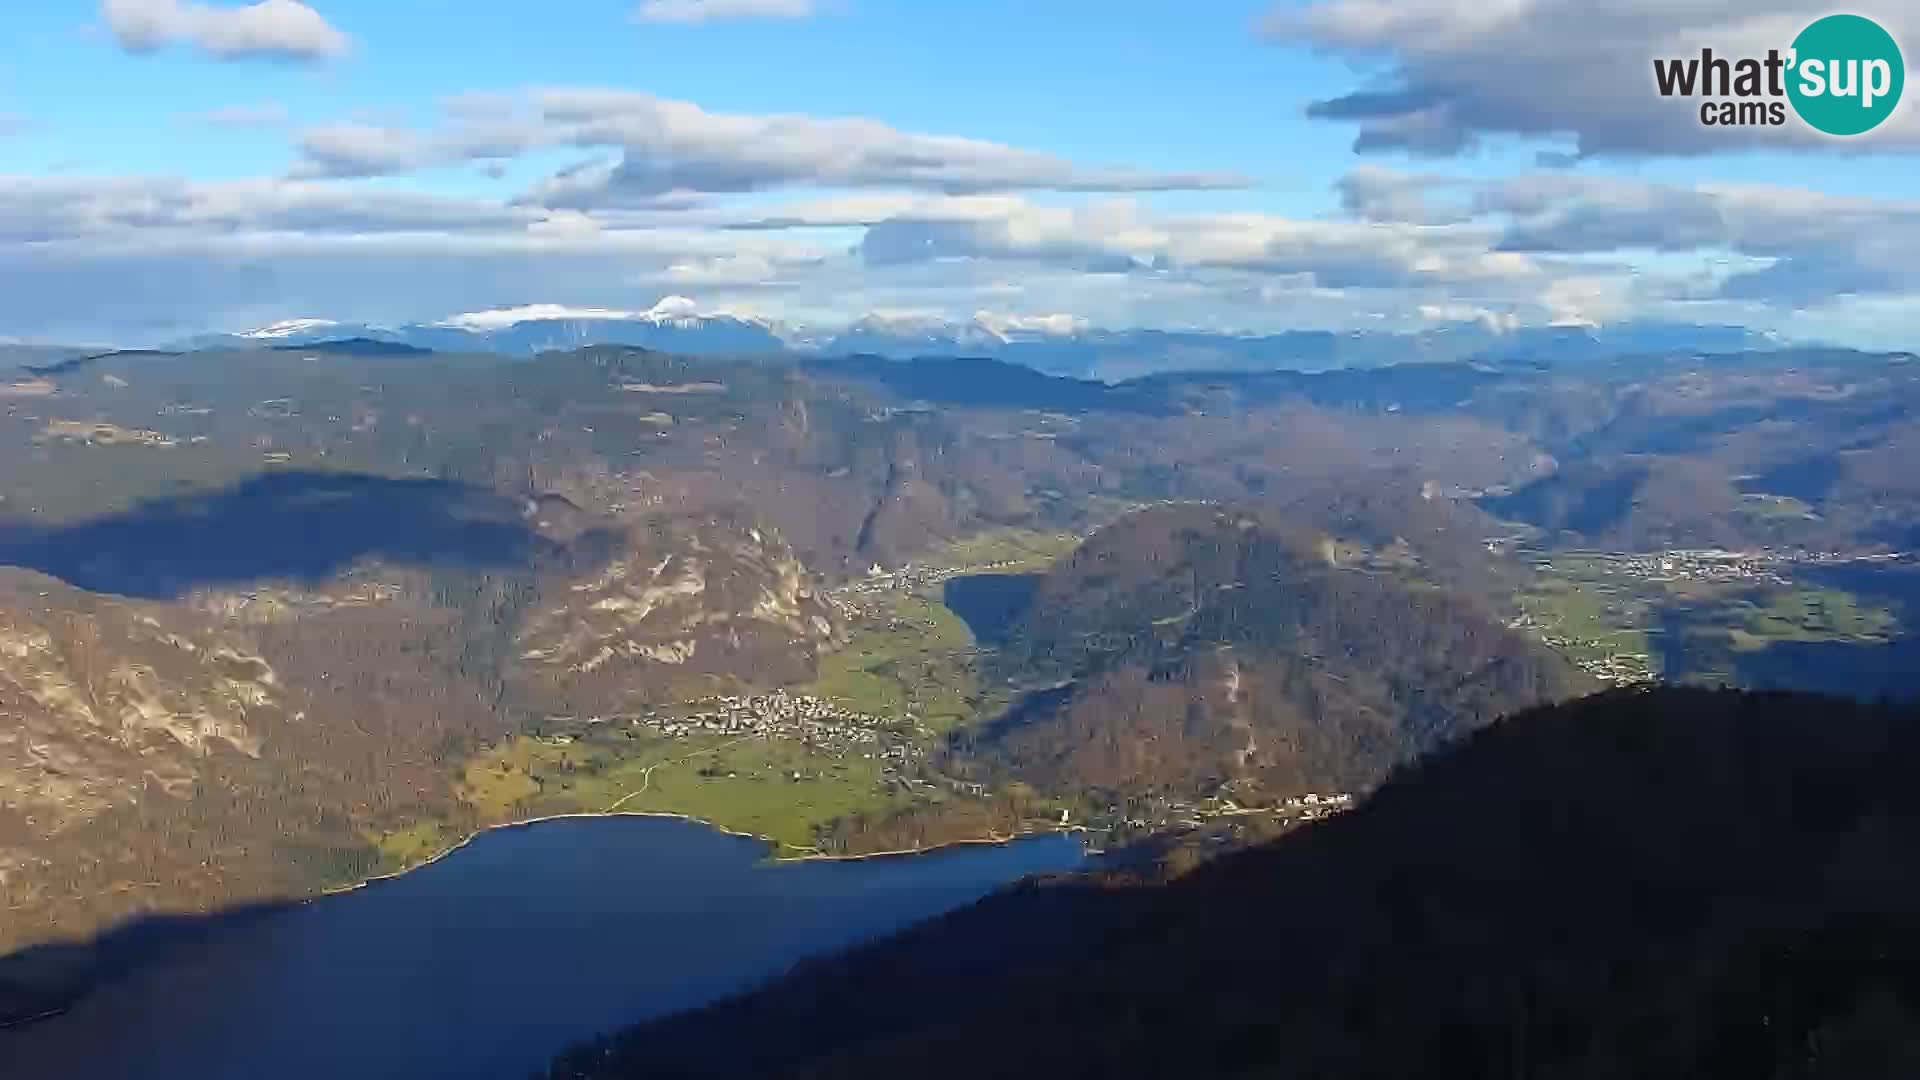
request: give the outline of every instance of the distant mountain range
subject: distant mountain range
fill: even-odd
[[[887,324],[864,320],[816,346],[821,351],[836,354],[869,353],[896,358],[941,355],[989,356],[1050,373],[1115,381],[1165,371],[1327,370],[1477,359],[1561,363],[1634,353],[1735,351],[1776,348],[1782,343],[1773,336],[1741,327],[1642,322],[1603,326],[1563,326],[1497,330],[1480,323],[1457,323],[1415,333],[1303,330],[1261,335],[1152,329],[1110,330],[1078,327],[1068,332],[1001,331],[977,319],[967,323]]]
[[[450,352],[483,352],[525,356],[598,344],[634,346],[687,355],[864,354],[900,359],[935,356],[991,357],[1054,374],[1117,380],[1163,371],[1325,370],[1475,359],[1564,363],[1634,353],[1735,351],[1778,347],[1775,336],[1741,327],[1643,321],[1606,326],[1560,326],[1502,329],[1476,322],[1451,324],[1413,333],[1303,330],[1264,335],[1192,330],[1099,329],[1071,316],[1003,317],[982,313],[962,322],[915,315],[871,314],[834,331],[815,331],[730,312],[703,312],[685,297],[668,297],[644,312],[537,305],[460,315],[441,322],[385,327],[315,318],[294,319],[238,334],[207,334],[172,343],[171,348],[295,347],[347,341]]]
[[[203,335],[178,342],[175,347],[191,349],[306,345],[347,340],[394,344],[442,352],[481,352],[523,355],[602,344],[643,347],[657,351],[692,355],[773,353],[785,351],[789,344],[765,321],[737,315],[698,313],[687,299],[670,297],[644,312],[562,308],[548,304],[462,315],[437,323],[385,327],[313,318],[293,319],[243,333]]]

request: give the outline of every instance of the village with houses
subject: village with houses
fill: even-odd
[[[1733,550],[1705,548],[1640,552],[1566,551],[1536,554],[1531,561],[1540,583],[1522,598],[1520,611],[1507,621],[1508,628],[1529,634],[1598,679],[1611,684],[1642,684],[1660,677],[1649,635],[1659,633],[1658,613],[1679,608],[1721,608],[1728,623],[1752,631],[1793,631],[1794,602],[1810,608],[1800,632],[1817,636],[1847,633],[1838,625],[1829,625],[1828,608],[1849,609],[1846,599],[1810,583],[1808,572],[1843,567],[1887,569],[1913,565],[1914,554],[1902,551],[1859,553],[1780,548]],[[1760,608],[1785,598],[1797,598],[1773,617]],[[1503,541],[1487,541],[1490,551]]]
[[[634,724],[664,737],[676,739],[717,736],[757,737],[791,739],[837,756],[849,753],[903,763],[915,756],[910,739],[899,736],[896,722],[849,710],[821,697],[781,689],[766,693],[738,695],[730,694],[689,702],[676,709],[644,712],[633,719]]]
[[[1897,550],[1864,554],[1796,549],[1731,550],[1707,548],[1638,552],[1585,551],[1564,553],[1587,572],[1602,571],[1654,583],[1691,582],[1791,586],[1791,571],[1797,567],[1827,567],[1856,564],[1891,565],[1914,562],[1914,554]],[[1559,569],[1554,559],[1548,556],[1536,561],[1536,568],[1549,574]]]

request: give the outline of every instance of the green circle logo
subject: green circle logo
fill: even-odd
[[[1810,126],[1829,135],[1850,136],[1864,133],[1880,125],[1898,106],[1904,83],[1904,64],[1899,48],[1891,35],[1874,21],[1857,15],[1843,14],[1824,17],[1807,26],[1793,41],[1787,94],[1796,112]]]

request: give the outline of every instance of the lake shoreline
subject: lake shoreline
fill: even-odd
[[[772,854],[786,846],[765,836],[728,828],[689,814],[660,811],[595,811],[554,814],[491,825],[472,831],[456,843],[426,859],[405,868],[307,894],[263,903],[275,909],[311,905],[332,897],[347,895],[384,882],[394,881],[449,858],[490,833],[527,828],[559,821],[627,818],[678,821],[697,826],[723,836],[756,841],[765,846],[768,854],[764,861],[775,866],[821,862],[852,864],[935,855],[948,851],[985,846],[1006,847],[1024,840],[1089,831],[1083,826],[1043,829],[1006,836],[989,836],[920,847],[845,855],[814,853],[781,856]],[[5,987],[20,997],[0,1014],[0,1041],[19,1031],[65,1015],[103,981],[97,968],[76,956],[82,970],[55,977],[34,993],[25,982]]]
[[[766,836],[732,829],[690,814],[661,811],[582,811],[547,815],[485,826],[472,831],[458,842],[428,858],[404,868],[348,884],[330,887],[310,896],[294,899],[294,903],[309,903],[332,896],[347,894],[427,868],[462,850],[482,837],[494,832],[528,827],[558,821],[589,819],[647,818],[681,821],[697,825],[726,836],[759,841],[773,853],[790,846]],[[858,862],[929,855],[952,849],[977,846],[1003,846],[1030,838],[1088,831],[1083,825],[1023,832],[1003,837],[997,836],[951,841],[934,845],[877,852],[841,855],[817,853],[789,856],[774,855],[768,861],[777,864],[817,862]]]
[[[969,903],[1026,877],[1074,872],[1084,863],[1081,843],[1067,836],[1011,837],[920,859],[880,858],[846,866],[778,866],[764,842],[670,814],[638,812],[550,815],[476,831],[513,828],[438,871],[319,903],[315,896],[239,914],[165,920],[125,928],[109,939],[64,951],[54,979],[0,997],[5,1019],[22,1022],[0,1033],[0,1074],[106,1080],[155,1075],[322,1080],[365,1073],[374,1059],[398,1075],[528,1076],[577,1041],[752,989],[810,957],[834,954]],[[661,821],[541,827],[550,819],[652,817]],[[449,832],[442,857],[464,845]]]

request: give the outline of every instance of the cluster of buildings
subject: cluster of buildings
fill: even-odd
[[[1865,555],[1835,551],[1766,548],[1740,551],[1708,548],[1641,553],[1623,552],[1577,552],[1562,556],[1575,564],[1568,567],[1557,566],[1553,556],[1540,557],[1535,566],[1546,574],[1569,569],[1584,592],[1605,597],[1635,591],[1632,586],[1604,580],[1610,576],[1658,585],[1686,582],[1762,587],[1792,587],[1795,566],[1890,565],[1906,563],[1914,557],[1908,552],[1890,552]],[[1510,628],[1528,632],[1601,680],[1614,683],[1646,682],[1656,677],[1652,657],[1642,652],[1623,652],[1610,648],[1605,641],[1570,638],[1551,621],[1523,613],[1508,622]]]
[[[1569,654],[1571,661],[1578,667],[1604,682],[1619,684],[1635,684],[1655,681],[1655,674],[1651,657],[1645,654],[1610,652],[1600,656]],[[1558,641],[1550,636],[1544,639],[1548,645],[1565,651],[1570,643]]]
[[[1771,552],[1738,552],[1715,549],[1694,549],[1645,554],[1623,554],[1614,557],[1619,572],[1645,580],[1658,582],[1687,581],[1785,586],[1791,583],[1782,568],[1789,559]]]
[[[1355,802],[1353,793],[1307,793],[1283,800],[1272,806],[1242,806],[1230,797],[1220,796],[1207,799],[1192,809],[1190,817],[1197,823],[1223,818],[1262,814],[1300,821],[1318,820],[1351,809]]]
[[[777,690],[770,693],[747,695],[724,695],[695,702],[678,711],[649,711],[634,718],[634,724],[673,739],[709,735],[757,736],[793,739],[837,754],[860,750],[864,756],[903,764],[913,752],[903,740],[882,740],[888,722],[880,718],[848,710],[822,697]]]
[[[1578,552],[1564,557],[1578,562],[1571,569],[1587,593],[1611,596],[1631,587],[1594,579],[1611,575],[1659,585],[1681,581],[1740,586],[1792,587],[1794,566],[1833,566],[1851,564],[1894,565],[1912,560],[1910,553],[1890,552],[1867,555],[1796,549],[1763,549],[1739,551],[1709,548],[1679,549],[1648,553],[1614,552]],[[1528,632],[1547,645],[1562,652],[1577,665],[1605,682],[1634,683],[1653,680],[1655,672],[1651,657],[1643,653],[1611,650],[1604,641],[1571,638],[1534,614],[1521,614],[1508,623],[1510,628]],[[1535,565],[1548,574],[1561,569],[1551,557],[1541,557]]]
[[[1245,805],[1224,794],[1190,802],[1159,795],[1139,796],[1109,807],[1085,824],[1089,829],[1121,833],[1156,832],[1168,829],[1190,829],[1227,819],[1264,815],[1291,821],[1314,821],[1343,812],[1355,806],[1356,796],[1350,793],[1308,793],[1270,804],[1253,806]]]
[[[1680,549],[1649,553],[1625,553],[1582,552],[1577,555],[1583,563],[1603,565],[1606,570],[1645,580],[1657,582],[1689,581],[1786,586],[1791,584],[1790,566],[1832,566],[1850,564],[1891,564],[1909,561],[1913,556],[1904,552],[1886,552],[1866,555],[1836,551],[1767,548],[1738,551],[1708,548],[1704,549]],[[1553,571],[1554,565],[1550,558],[1539,563],[1541,570]]]
[[[1529,613],[1521,613],[1507,622],[1509,628],[1527,633],[1542,643],[1566,656],[1572,663],[1603,681],[1611,683],[1639,683],[1654,680],[1652,657],[1646,653],[1613,651],[1598,641],[1574,639],[1550,629],[1546,623]]]
[[[77,421],[54,419],[46,422],[41,439],[83,443],[99,446],[139,445],[157,447],[174,447],[180,443],[177,439],[153,430],[124,428],[114,424],[100,421]]]
[[[1324,794],[1308,793],[1301,796],[1285,800],[1281,805],[1282,810],[1292,812],[1308,820],[1331,815],[1352,808],[1356,797],[1350,793],[1334,793]]]
[[[927,587],[940,585],[953,577],[986,573],[1023,565],[1019,560],[1001,560],[992,563],[962,566],[939,566],[908,563],[890,573],[878,564],[872,565],[864,577],[851,582],[840,591],[850,596],[869,596],[892,592],[916,592]]]

